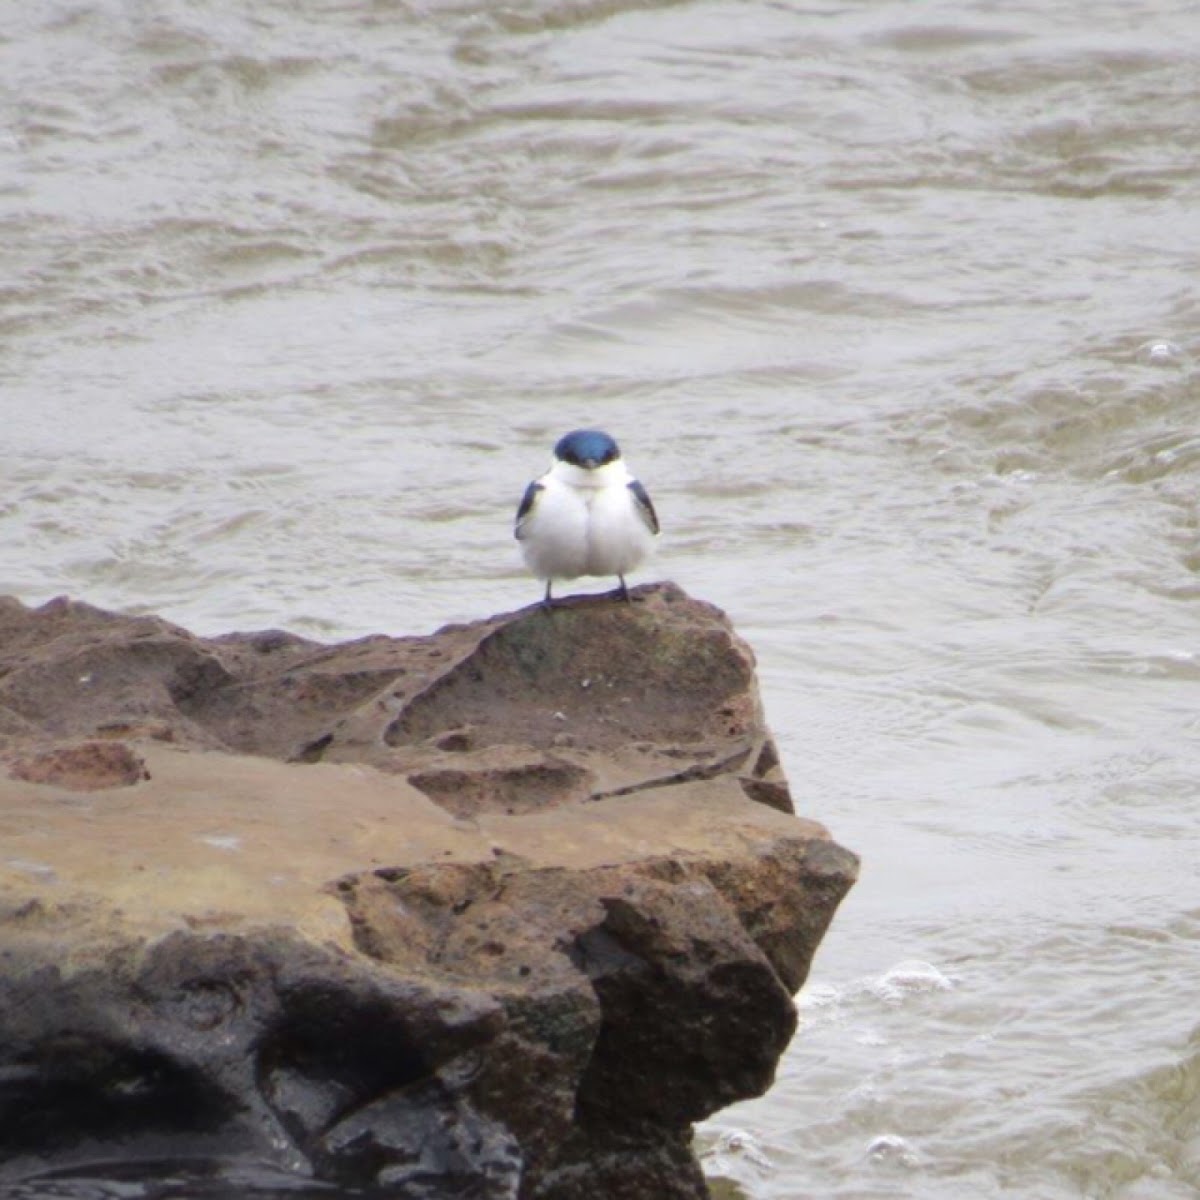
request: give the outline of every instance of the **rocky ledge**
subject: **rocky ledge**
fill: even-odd
[[[330,647],[277,631],[202,639],[157,618],[119,615],[63,599],[36,609],[0,602],[0,1182],[186,1160],[259,1165],[348,1186],[382,1186],[397,1199],[468,1197],[484,1200],[693,1200],[708,1194],[689,1144],[693,1122],[767,1088],[797,1022],[792,998],[858,865],[817,823],[797,818],[760,708],[751,653],[720,612],[666,584],[637,589],[633,605],[586,597],[410,638],[373,637]]]

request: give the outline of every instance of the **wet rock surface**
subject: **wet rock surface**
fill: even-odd
[[[0,600],[0,910],[0,1184],[88,1165],[202,1158],[264,1163],[300,1177],[388,1189],[397,1198],[697,1198],[707,1193],[690,1149],[691,1124],[733,1101],[763,1092],[796,1025],[792,998],[857,866],[818,824],[797,817],[759,706],[752,655],[718,611],[665,584],[636,590],[634,605],[590,597],[411,638],[374,637],[328,647],[276,631],[201,639],[156,618],[121,616],[62,599],[36,609]]]

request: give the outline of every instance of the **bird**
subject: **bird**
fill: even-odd
[[[578,428],[563,435],[554,446],[554,462],[550,469],[527,486],[517,511],[514,532],[526,565],[534,576],[547,582],[543,606],[552,606],[552,582],[586,576],[618,576],[621,598],[631,600],[624,577],[650,555],[661,526],[647,490],[627,469],[616,441],[604,431]]]

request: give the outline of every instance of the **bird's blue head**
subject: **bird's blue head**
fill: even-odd
[[[556,459],[584,469],[593,469],[610,463],[621,457],[617,442],[606,433],[596,430],[575,430],[566,434],[557,442],[554,452]]]

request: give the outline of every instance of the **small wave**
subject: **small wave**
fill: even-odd
[[[1164,339],[1147,341],[1138,347],[1136,355],[1138,361],[1151,366],[1166,367],[1181,366],[1185,364],[1188,357],[1183,349],[1177,343]]]
[[[917,1168],[921,1163],[921,1157],[915,1146],[907,1139],[897,1134],[882,1134],[873,1139],[867,1147],[867,1155],[871,1162],[878,1165],[902,1167],[908,1169]]]
[[[952,991],[956,986],[956,981],[932,964],[919,960],[902,960],[880,975],[842,985],[828,984],[810,984],[797,999],[798,1007],[806,1026],[844,1023],[851,1018],[851,1011],[864,1002],[871,1008],[882,1002],[889,1007],[900,1006],[912,997]],[[860,1029],[859,1043],[866,1045],[885,1045],[887,1040],[874,1029]]]
[[[868,986],[869,993],[889,1004],[900,1004],[910,996],[949,991],[955,987],[953,980],[930,963],[918,960],[905,960],[890,969]]]
[[[722,1132],[713,1144],[699,1154],[702,1171],[710,1182],[723,1181],[735,1187],[734,1195],[742,1195],[744,1191],[751,1194],[757,1194],[762,1183],[774,1173],[775,1165],[755,1135],[743,1129],[733,1128]]]

